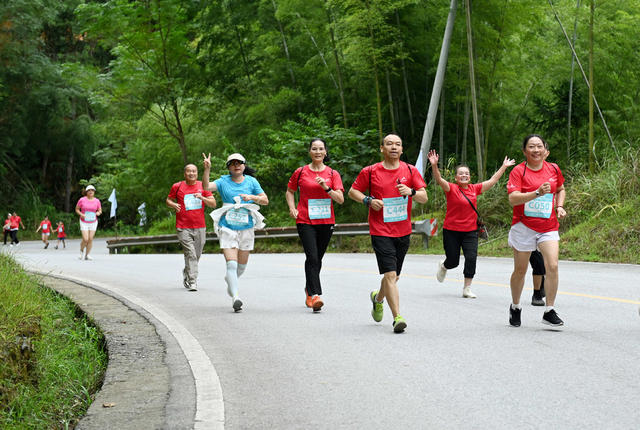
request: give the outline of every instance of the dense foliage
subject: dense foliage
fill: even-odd
[[[184,162],[200,162],[202,152],[212,152],[217,175],[224,173],[223,159],[231,151],[244,153],[273,202],[266,211],[270,224],[287,222],[283,195],[289,174],[307,160],[306,143],[312,135],[327,139],[334,162],[349,187],[360,167],[377,160],[379,135],[394,131],[403,136],[407,161],[416,161],[449,8],[448,1],[404,0],[221,0],[184,2],[180,0],[11,0],[0,8],[0,209],[21,210],[32,225],[46,212],[72,210],[83,184],[94,182],[103,201],[115,187],[118,191],[119,219],[126,225],[138,224],[137,206],[146,201],[149,220],[162,223],[169,213],[163,203],[171,183],[181,179]],[[549,2],[536,0],[490,0],[472,5],[471,18],[484,172],[490,174],[506,154],[519,159],[521,138],[532,131],[545,135],[551,144],[551,158],[569,171],[587,163],[588,90],[577,66],[574,72],[571,119],[568,115],[572,56]],[[640,124],[639,77],[640,4],[623,0],[597,2],[594,18],[594,90],[619,154],[637,145]],[[469,76],[464,1],[459,1],[438,122],[432,146],[441,149],[445,159],[463,160],[475,167],[476,152],[469,108]],[[589,2],[562,1],[553,3],[570,37],[576,24],[576,50],[585,69],[588,65]],[[600,168],[616,155],[596,115],[594,157]],[[361,209],[347,201],[338,221],[354,220]],[[428,205],[435,210],[442,200],[432,199]]]

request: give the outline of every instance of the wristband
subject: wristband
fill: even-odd
[[[329,188],[324,191],[328,193],[332,191],[333,191],[331,187],[327,187]]]
[[[417,192],[415,189],[412,189],[411,196],[415,196]]]
[[[536,196],[540,196],[540,194],[539,190],[536,190],[535,193]]]
[[[557,206],[556,209],[563,208],[564,210],[563,206]]]
[[[370,196],[365,196],[362,202],[364,205],[369,206],[370,206],[371,202],[374,199]]]

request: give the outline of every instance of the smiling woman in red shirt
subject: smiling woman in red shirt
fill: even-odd
[[[444,282],[447,270],[455,268],[459,265],[461,247],[465,257],[464,272],[464,283],[462,297],[467,298],[477,298],[470,288],[476,269],[478,242],[478,230],[477,197],[494,186],[509,166],[513,166],[516,162],[506,156],[502,165],[490,179],[481,183],[472,184],[470,180],[470,170],[467,165],[458,165],[455,170],[455,183],[448,182],[442,178],[438,168],[439,157],[435,150],[431,150],[428,155],[428,159],[432,167],[434,181],[442,188],[446,195],[447,206],[443,228],[443,242],[446,258],[440,262],[436,277],[439,282]]]
[[[312,139],[309,145],[309,155],[311,159],[311,163],[296,169],[289,180],[286,193],[286,199],[291,217],[295,219],[299,236],[302,242],[306,257],[305,264],[305,272],[306,282],[305,286],[306,298],[305,304],[315,312],[320,311],[324,303],[321,297],[322,291],[320,280],[320,272],[322,265],[322,260],[332,235],[335,222],[333,202],[340,204],[344,203],[343,186],[340,174],[324,164],[328,157],[326,141],[319,139]],[[299,190],[299,201],[296,208],[294,193]]]

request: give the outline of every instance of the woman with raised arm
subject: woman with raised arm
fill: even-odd
[[[521,324],[521,308],[520,301],[531,252],[538,249],[543,256],[545,269],[546,308],[542,318],[542,323],[555,327],[563,326],[563,322],[557,314],[554,307],[558,287],[559,221],[567,215],[563,207],[566,195],[564,187],[564,178],[557,164],[545,161],[549,146],[540,135],[532,134],[524,138],[522,148],[526,160],[512,169],[507,186],[509,202],[513,208],[513,217],[508,242],[514,253],[514,268],[510,281],[512,300],[509,310],[509,324],[518,328]]]
[[[446,258],[440,262],[436,276],[439,283],[444,281],[447,271],[458,266],[460,258],[460,250],[462,249],[465,260],[463,273],[464,277],[464,283],[462,295],[465,298],[474,298],[478,297],[471,291],[472,281],[476,271],[476,267],[478,244],[478,228],[477,197],[494,186],[505,172],[507,168],[514,165],[515,161],[506,157],[502,165],[489,180],[475,184],[471,183],[470,168],[462,163],[455,168],[455,183],[449,182],[442,178],[438,168],[439,157],[435,150],[431,150],[428,155],[428,159],[432,167],[434,181],[442,188],[446,196],[447,206],[443,228],[443,242]]]
[[[203,189],[219,193],[224,205],[211,213],[214,223],[215,230],[226,261],[226,271],[225,280],[227,284],[227,291],[232,300],[232,306],[235,312],[239,312],[242,308],[243,304],[239,297],[238,288],[238,279],[245,272],[250,252],[254,246],[254,229],[260,229],[264,227],[264,218],[259,211],[260,207],[268,204],[268,197],[254,177],[255,171],[246,165],[246,160],[241,154],[235,153],[228,156],[226,163],[229,173],[210,183],[209,179],[211,164],[210,155],[202,154],[204,159]]]
[[[305,274],[306,280],[305,289],[306,297],[305,304],[315,312],[320,311],[324,303],[321,297],[322,291],[320,276],[322,260],[332,235],[335,222],[333,202],[340,204],[344,203],[343,186],[340,174],[324,164],[327,157],[327,146],[325,141],[321,139],[312,139],[309,145],[310,163],[295,170],[289,180],[286,193],[286,199],[289,209],[290,216],[295,219],[298,232],[306,256],[305,265]],[[296,207],[295,203],[295,191],[299,191],[299,200]]]

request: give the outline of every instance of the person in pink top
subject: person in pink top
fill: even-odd
[[[463,273],[464,277],[464,283],[462,295],[465,298],[474,298],[478,297],[471,291],[471,284],[476,271],[476,265],[478,245],[478,229],[477,196],[490,189],[495,185],[505,172],[507,168],[514,165],[515,161],[506,157],[502,165],[489,180],[476,184],[471,183],[471,176],[469,167],[463,164],[459,165],[455,168],[455,183],[449,182],[442,178],[438,166],[439,157],[435,150],[431,150],[427,156],[432,168],[434,181],[442,188],[446,195],[447,206],[443,228],[443,242],[446,259],[440,262],[436,277],[439,282],[444,282],[447,270],[455,268],[459,265],[461,247],[464,254],[465,260]]]
[[[42,230],[42,234],[41,235],[42,241],[45,245],[44,244],[44,249],[48,249],[49,243],[48,239],[51,233],[52,227],[52,225],[48,217],[49,216],[45,216],[43,222],[42,220],[40,224],[36,231],[36,233],[41,230]]]
[[[537,249],[544,255],[546,306],[541,323],[557,328],[564,324],[554,309],[555,300],[558,288],[559,224],[558,220],[568,215],[563,207],[566,195],[562,173],[556,164],[545,161],[548,151],[548,145],[540,135],[533,134],[524,138],[522,149],[527,160],[512,169],[507,186],[510,204],[513,208],[512,226],[509,233],[508,244],[513,248],[514,258],[514,268],[510,281],[512,300],[509,310],[509,324],[518,328],[521,324],[521,311],[520,298],[523,290],[525,277],[531,252]]]
[[[7,243],[7,238],[10,234],[11,226],[11,214],[9,213],[3,224],[3,235],[4,245],[8,244]]]
[[[411,220],[412,202],[427,203],[426,185],[417,168],[401,161],[402,141],[398,135],[390,134],[383,139],[380,150],[384,158],[382,162],[363,168],[348,193],[349,197],[357,202],[361,202],[369,208],[368,218],[372,245],[377,260],[379,271],[383,276],[379,290],[371,291],[370,296],[373,307],[371,314],[374,321],[379,322],[383,320],[383,303],[385,296],[393,316],[393,329],[395,333],[402,333],[408,325],[405,320],[399,313],[399,290],[397,285],[405,256],[409,248],[412,229]],[[369,195],[364,194],[368,189]]]
[[[80,198],[76,206],[75,211],[80,216],[80,229],[82,236],[82,240],[80,246],[80,260],[94,260],[90,255],[92,247],[92,243],[97,229],[98,219],[102,212],[100,200],[95,197],[95,186],[89,185],[85,188],[84,197]]]
[[[315,312],[320,311],[324,303],[321,297],[322,291],[320,280],[320,273],[322,265],[322,260],[332,235],[335,222],[333,202],[340,204],[344,203],[343,186],[340,174],[323,163],[328,157],[326,143],[321,139],[312,139],[309,145],[309,152],[311,163],[296,169],[290,178],[285,196],[289,209],[290,216],[295,219],[298,232],[306,256],[305,267],[306,286],[305,284],[306,299],[305,304]],[[295,191],[299,191],[299,199],[297,207],[295,203]]]

